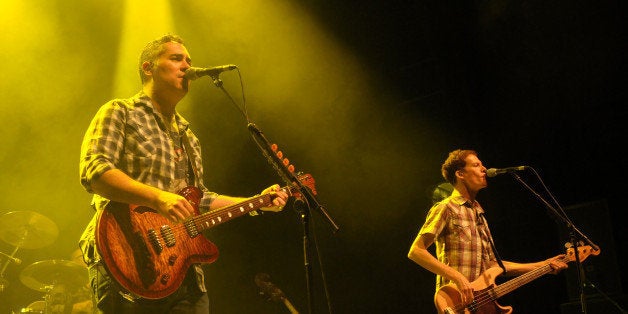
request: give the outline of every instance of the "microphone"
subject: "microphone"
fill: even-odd
[[[214,67],[207,68],[191,67],[186,70],[184,77],[189,80],[195,80],[203,76],[215,76],[225,71],[235,70],[238,66],[231,64],[227,65],[223,65]]]
[[[515,166],[517,167],[497,168],[493,168],[487,169],[486,173],[488,177],[494,177],[500,174],[512,172],[517,171],[522,171],[528,168],[527,166]]]

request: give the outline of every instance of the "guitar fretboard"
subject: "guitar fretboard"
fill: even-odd
[[[272,205],[270,194],[265,194],[250,198],[242,202],[202,214],[193,218],[194,224],[198,231],[202,231],[213,227],[258,209],[262,207],[266,207]]]

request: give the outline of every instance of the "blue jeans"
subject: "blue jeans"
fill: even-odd
[[[94,313],[113,314],[167,314],[173,313],[182,314],[209,314],[209,299],[207,293],[200,290],[196,281],[196,273],[193,267],[190,267],[183,282],[177,291],[170,295],[162,299],[153,300],[133,297],[120,288],[118,284],[109,276],[103,266],[96,264],[89,267],[89,278],[92,291],[93,302],[97,305]]]

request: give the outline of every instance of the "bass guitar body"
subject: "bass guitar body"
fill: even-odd
[[[512,313],[512,307],[499,305],[496,301],[486,302],[476,308],[461,307],[462,301],[459,291],[454,284],[449,284],[440,288],[435,295],[434,301],[439,314],[485,314],[507,314]],[[471,285],[474,291],[474,299],[481,298],[486,292],[491,290],[494,286],[495,278],[502,273],[501,268],[491,268],[483,273],[481,277],[472,282]]]

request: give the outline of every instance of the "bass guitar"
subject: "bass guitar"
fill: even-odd
[[[480,314],[508,313],[512,313],[512,306],[500,306],[495,300],[534,280],[552,271],[552,267],[548,264],[526,273],[496,286],[494,279],[504,271],[499,267],[493,267],[488,269],[477,279],[470,284],[474,290],[474,300],[468,304],[462,304],[460,293],[455,284],[451,283],[440,288],[436,293],[434,299],[435,305],[438,313],[443,314],[482,313]],[[578,249],[579,260],[582,261],[590,255],[600,255],[600,250],[594,250],[589,246],[579,246]],[[573,248],[568,248],[566,254],[562,260],[565,263],[575,260],[575,252]]]
[[[181,285],[190,266],[197,263],[207,264],[212,263],[218,258],[218,248],[203,235],[203,231],[263,207],[272,206],[272,199],[270,194],[259,195],[235,204],[200,214],[198,206],[203,192],[195,186],[188,186],[178,193],[186,198],[194,208],[196,214],[182,222],[174,223],[158,213],[153,209],[148,207],[111,202],[105,210],[100,211],[96,226],[96,246],[108,272],[123,288],[138,296],[149,299],[160,299],[172,294]],[[314,180],[310,174],[302,174],[296,177],[304,187],[308,188],[315,194]],[[292,186],[282,188],[290,195],[300,199],[301,195],[294,182]]]

